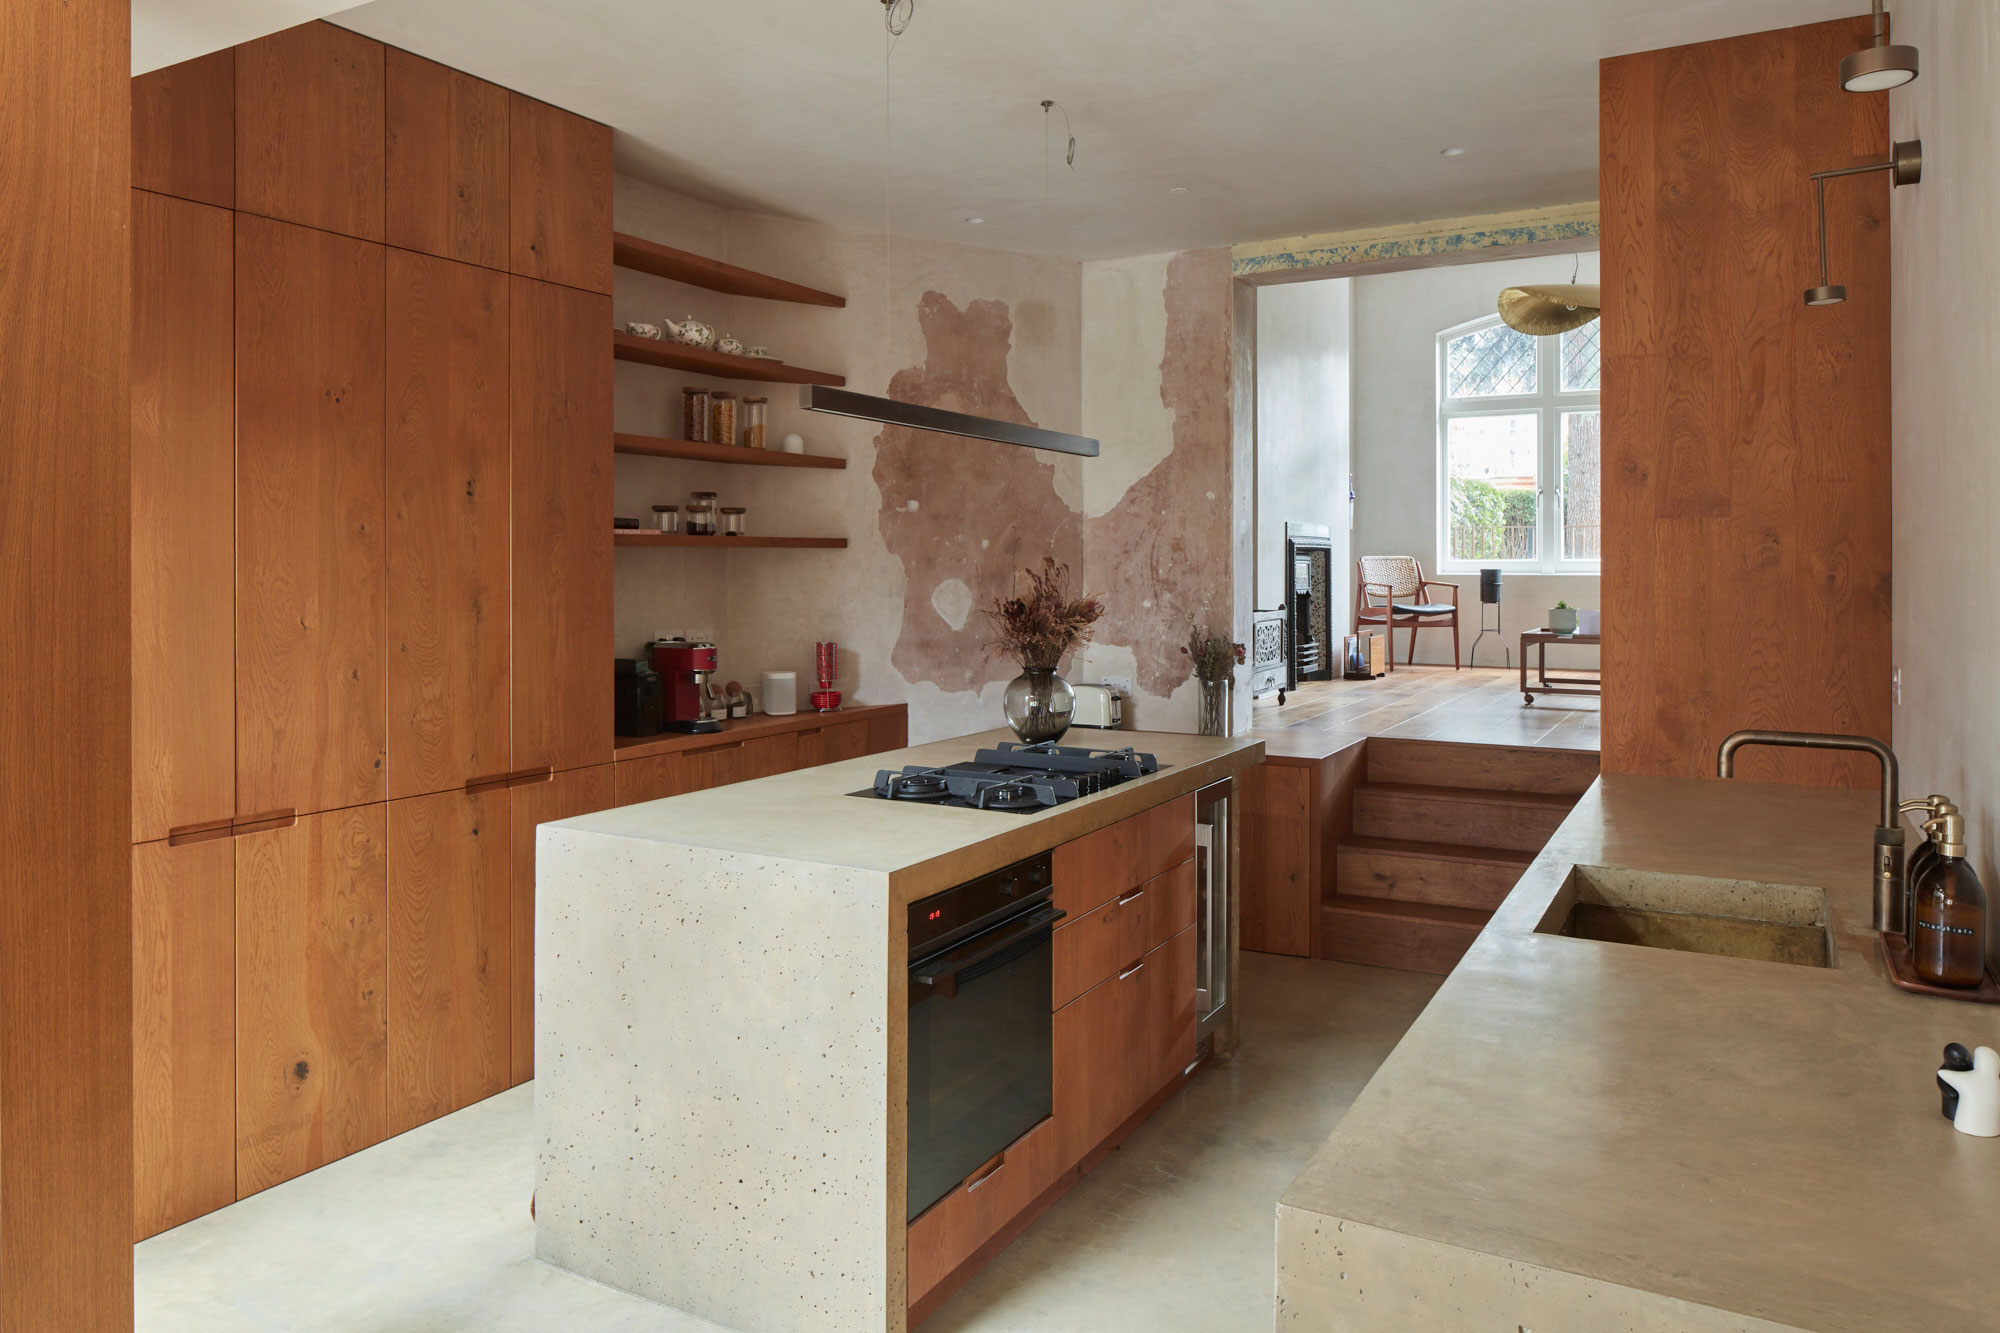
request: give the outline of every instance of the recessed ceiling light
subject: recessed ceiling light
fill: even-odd
[[[965,222],[970,225],[981,225],[986,221],[983,217],[974,216],[965,218]]]
[[[1449,157],[1456,157],[1464,154],[1465,150],[1461,147],[1448,147],[1441,150],[1441,155]]]
[[[1175,195],[1184,195],[1189,193],[1189,187],[1183,186],[1174,186],[1169,189],[1169,193]]]

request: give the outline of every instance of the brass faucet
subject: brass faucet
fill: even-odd
[[[1899,822],[1899,766],[1894,752],[1881,741],[1862,736],[1766,730],[1742,730],[1729,735],[1722,743],[1718,755],[1718,774],[1725,779],[1732,777],[1735,751],[1748,745],[1851,751],[1872,754],[1881,764],[1881,817],[1874,834],[1874,870],[1873,925],[1876,931],[1904,932],[1904,835]]]

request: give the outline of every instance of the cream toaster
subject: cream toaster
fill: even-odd
[[[1074,700],[1070,726],[1103,729],[1121,728],[1123,719],[1122,710],[1123,696],[1116,690],[1104,685],[1076,685],[1072,687]]]

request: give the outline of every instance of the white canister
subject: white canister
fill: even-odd
[[[1601,609],[1578,609],[1578,634],[1592,636],[1601,635]]]
[[[771,715],[792,715],[797,713],[797,677],[795,671],[767,671],[762,673],[762,706],[765,713]]]

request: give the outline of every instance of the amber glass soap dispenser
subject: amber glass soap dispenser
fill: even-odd
[[[1924,825],[1936,848],[1937,858],[1914,892],[1911,938],[1913,961],[1918,977],[1931,984],[1956,987],[1977,987],[1984,975],[1987,903],[1983,887],[1966,857],[1962,816],[1953,809]]]

